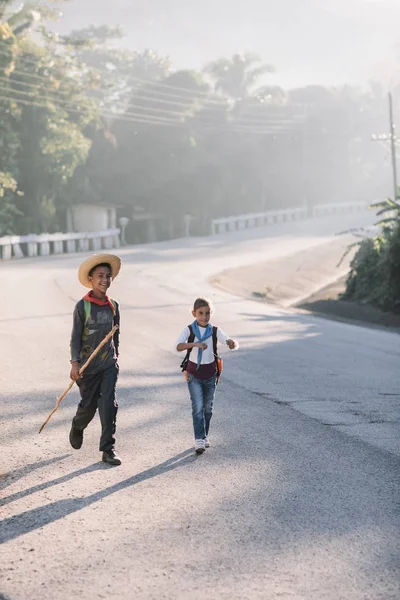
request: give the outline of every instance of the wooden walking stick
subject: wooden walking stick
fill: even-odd
[[[118,325],[115,325],[112,329],[107,335],[99,344],[78,372],[81,376],[85,370],[90,363],[93,359],[107,342],[114,334],[118,328]],[[72,388],[75,382],[74,380],[71,380],[70,384],[57,400],[56,404],[54,408],[50,413],[47,418],[41,426],[38,433],[41,433],[44,428],[51,418],[53,414],[57,411],[59,407],[61,402]]]

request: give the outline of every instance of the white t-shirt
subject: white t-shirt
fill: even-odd
[[[213,363],[215,359],[213,351],[213,342],[212,336],[204,341],[207,345],[207,349],[203,350],[201,364],[208,364]],[[190,333],[189,327],[187,325],[182,331],[175,343],[174,349],[176,353],[178,344],[183,343],[187,343]],[[218,326],[217,331],[217,338],[220,343],[225,344],[229,338]],[[193,348],[190,355],[190,361],[196,363],[197,363],[198,353],[199,348]],[[199,330],[202,336],[203,336],[207,328],[200,327],[199,325]],[[195,337],[194,342],[195,343],[199,342],[199,338]],[[184,350],[178,354],[180,354],[188,351]]]

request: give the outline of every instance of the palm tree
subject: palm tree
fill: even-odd
[[[214,82],[215,91],[225,94],[236,101],[246,98],[254,93],[255,87],[263,75],[274,72],[274,68],[271,65],[263,64],[259,56],[249,53],[244,54],[235,54],[230,58],[222,58],[207,65],[204,70]]]
[[[255,90],[254,95],[258,100],[261,103],[269,105],[276,105],[274,106],[284,105],[287,101],[287,95],[284,89],[279,86],[263,86]]]

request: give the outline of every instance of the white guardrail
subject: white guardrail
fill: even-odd
[[[315,205],[313,208],[313,217],[323,216],[333,214],[350,213],[368,209],[371,203],[372,202],[368,202],[358,201],[357,202],[345,203],[323,204]]]
[[[14,258],[19,258],[41,256],[47,256],[51,254],[73,253],[77,252],[96,251],[103,249],[111,249],[120,246],[119,237],[120,229],[111,229],[98,232],[68,233],[40,234],[31,234],[23,236],[10,236],[0,237],[0,259],[7,260]]]
[[[305,207],[246,214],[237,215],[224,218],[213,219],[211,222],[211,234],[214,235],[229,232],[237,231],[281,223],[289,221],[304,219],[308,217],[314,218],[331,214],[349,213],[367,209],[370,203],[358,201],[360,202],[345,203],[325,204],[316,205],[310,209]]]
[[[39,235],[33,234],[22,236],[10,236],[0,237],[0,259],[5,260],[28,257],[43,256],[55,254],[95,251],[105,249],[118,248],[120,244],[120,229],[110,229],[97,232],[41,234]],[[312,217],[317,217],[332,214],[349,213],[367,209],[370,204],[366,202],[359,201],[348,203],[320,204],[310,209],[302,207],[256,213],[244,214],[211,220],[211,234],[213,235],[229,232],[237,231]]]
[[[292,209],[280,210],[257,213],[251,213],[216,219],[212,220],[211,225],[212,235],[240,230],[242,230],[270,225],[298,219],[306,218],[307,214],[307,208],[294,208]]]

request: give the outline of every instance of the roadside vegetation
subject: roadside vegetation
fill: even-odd
[[[366,237],[358,243],[359,247],[351,263],[351,269],[347,279],[346,288],[342,298],[346,300],[352,300],[373,305],[385,311],[400,313],[400,193],[395,200],[389,199],[371,206],[378,210],[377,214],[382,218],[377,224],[379,228],[379,233],[373,237]]]

